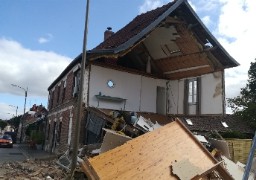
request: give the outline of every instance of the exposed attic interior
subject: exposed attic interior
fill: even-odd
[[[120,57],[116,58],[101,58],[95,61],[122,67],[122,68],[126,68],[159,77],[167,79],[178,79],[196,76],[209,73],[223,69],[223,67],[214,57],[210,52],[216,48],[206,38],[204,42],[200,41],[190,28],[193,28],[191,24],[187,24],[184,20],[179,19],[176,15],[169,16],[154,29],[152,30],[150,34],[126,52]]]

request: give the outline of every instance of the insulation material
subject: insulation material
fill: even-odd
[[[178,120],[177,120],[151,132],[146,133],[125,143],[125,144],[89,159],[90,164],[97,174],[100,179],[155,179],[177,179],[177,176],[171,174],[170,169],[171,165],[175,162],[180,162],[187,160],[203,172],[212,171],[217,168],[221,170],[221,175],[227,179],[232,179],[222,167],[218,165],[218,161],[211,156],[211,155],[186,127]],[[195,177],[192,175],[189,179]],[[187,169],[182,168],[185,172]]]
[[[100,153],[103,153],[110,150],[123,144],[129,140],[132,139],[131,137],[119,134],[112,130],[107,129],[103,128],[104,131],[106,131],[103,141],[103,142],[100,149]]]
[[[195,165],[191,163],[188,159],[184,160],[181,161],[177,162],[176,162],[172,164],[172,173],[178,176],[180,180],[186,180],[191,179],[196,176],[201,174],[202,173],[202,169],[201,169]]]
[[[229,150],[228,143],[224,140],[219,140],[211,138],[210,137],[209,141],[211,144],[213,146],[220,151],[221,151],[222,155],[223,155],[230,159],[231,158]]]

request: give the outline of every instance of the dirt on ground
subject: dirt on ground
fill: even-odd
[[[12,179],[19,180],[60,180],[67,179],[69,173],[65,171],[66,170],[60,168],[60,166],[56,164],[56,160],[47,160],[41,161],[35,160],[37,161],[31,160],[25,160],[27,161],[19,162],[6,162],[2,164],[0,164],[0,179],[9,180],[14,180]]]

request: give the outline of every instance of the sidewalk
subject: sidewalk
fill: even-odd
[[[28,144],[22,143],[17,143],[16,145],[18,149],[22,152],[27,159],[36,160],[48,160],[57,158],[57,155],[50,153],[40,149],[31,149]]]

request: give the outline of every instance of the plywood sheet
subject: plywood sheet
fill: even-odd
[[[90,163],[97,173],[100,179],[177,179],[176,176],[171,174],[171,165],[175,162],[187,160],[192,164],[194,164],[203,171],[206,171],[215,165],[216,161],[208,152],[184,126],[180,121],[175,121],[160,128],[129,141],[123,145],[109,151],[93,158],[89,159]]]

